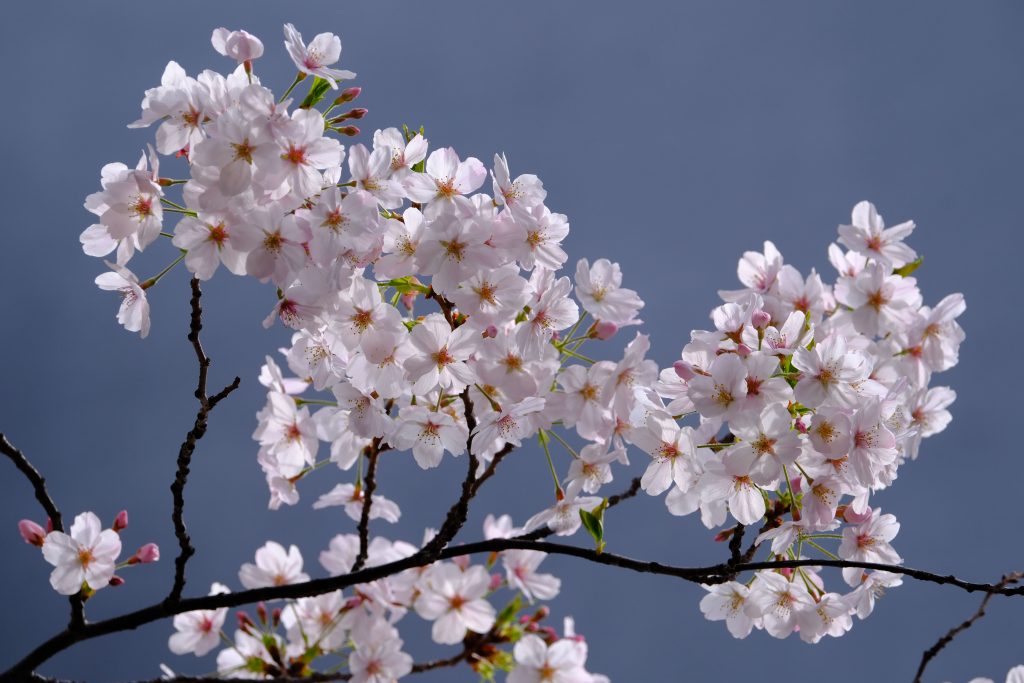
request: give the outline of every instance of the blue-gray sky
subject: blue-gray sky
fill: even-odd
[[[95,619],[149,603],[170,584],[172,547],[169,488],[179,442],[193,419],[194,358],[187,342],[187,277],[176,271],[151,292],[154,330],[144,342],[116,326],[116,300],[91,284],[103,264],[82,254],[77,236],[91,221],[81,201],[99,187],[99,168],[112,160],[133,164],[153,131],[129,131],[144,90],[156,84],[169,58],[194,72],[231,66],[208,45],[214,27],[244,28],[264,39],[268,53],[256,66],[266,84],[281,92],[293,74],[281,44],[281,24],[291,20],[307,37],[330,30],[344,39],[343,67],[358,71],[367,128],[424,123],[432,143],[486,160],[504,150],[516,172],[535,172],[544,180],[551,209],[568,214],[573,230],[566,244],[571,258],[610,256],[648,303],[642,314],[660,365],[674,361],[691,328],[706,326],[717,288],[734,288],[736,259],[771,238],[795,267],[830,273],[824,250],[856,201],[870,198],[889,221],[917,220],[911,244],[926,258],[919,280],[927,303],[961,290],[968,301],[960,366],[936,379],[958,391],[953,422],[876,502],[903,522],[896,546],[910,565],[982,580],[1024,565],[1019,523],[1024,469],[1019,443],[1021,369],[1015,357],[1024,329],[1020,300],[1022,104],[1024,6],[1014,2],[846,3],[823,1],[760,3],[408,2],[198,3],[9,3],[0,31],[6,98],[0,113],[0,202],[5,214],[0,347],[0,428],[42,468],[66,516],[90,508],[109,521],[121,507],[132,513],[126,546],[156,540],[165,550],[164,562],[126,573],[127,586],[101,592],[88,611]],[[565,580],[553,614],[572,614],[591,645],[590,667],[619,681],[800,680],[910,680],[922,650],[974,609],[978,599],[949,588],[909,583],[886,596],[872,617],[844,637],[813,646],[756,633],[739,642],[698,614],[699,587],[554,558],[547,561]],[[242,389],[219,407],[195,456],[186,517],[199,553],[190,566],[188,594],[203,593],[213,579],[237,585],[236,571],[267,538],[300,543],[311,572],[329,537],[353,527],[339,511],[310,511],[309,501],[336,481],[330,473],[309,484],[301,506],[270,514],[250,432],[265,395],[255,380],[260,362],[288,336],[259,325],[272,303],[269,288],[220,272],[207,287],[205,339],[215,385],[241,374]],[[0,669],[64,625],[66,604],[47,584],[48,565],[16,536],[17,519],[41,516],[25,481],[0,463],[4,626],[0,646]],[[192,674],[211,670],[213,660],[176,657],[166,650],[169,622],[76,646],[45,665],[43,673],[105,682],[153,677],[160,661]],[[671,518],[660,500],[642,497],[616,510],[608,522],[611,550],[685,565],[716,561],[726,552],[694,518]],[[998,678],[1024,658],[1019,598],[994,601],[987,618],[934,661],[928,680],[965,681],[976,674]],[[381,491],[406,505],[403,522],[379,533],[413,540],[445,510],[463,463],[426,472],[383,463]],[[475,538],[485,510],[508,511],[519,521],[546,504],[549,486],[539,454],[528,448],[507,461],[503,479],[479,500],[466,533]],[[404,636],[417,659],[441,653],[411,616]],[[169,259],[167,250],[138,260],[147,276]],[[474,680],[461,670],[420,680]]]

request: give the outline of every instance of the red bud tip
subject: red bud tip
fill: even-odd
[[[112,528],[115,532],[119,532],[128,526],[128,515],[127,510],[121,510],[117,515],[113,523]]]
[[[492,573],[490,579],[489,590],[493,591],[498,589],[502,585],[503,579],[502,575],[498,573]]]
[[[360,129],[356,126],[351,125],[333,129],[337,132],[342,135],[349,136],[356,136],[360,134]]]
[[[754,327],[758,329],[763,329],[769,325],[771,321],[771,316],[763,310],[757,309],[752,313],[751,322]]]
[[[256,610],[261,623],[267,623],[267,614],[266,603],[262,602],[257,603]]]
[[[598,321],[592,328],[592,336],[600,340],[605,340],[609,339],[615,335],[619,329],[617,325],[613,323],[605,321]]]
[[[352,87],[343,90],[333,103],[336,106],[352,101],[358,98],[361,93],[361,87]]]
[[[41,548],[46,538],[46,531],[40,525],[30,520],[24,519],[18,522],[19,531],[22,538],[28,543]]]
[[[115,575],[111,577],[109,585],[113,587],[124,585],[125,581],[122,577]]]
[[[159,547],[153,543],[148,543],[144,545],[128,560],[129,564],[151,563],[159,560],[160,554]]]

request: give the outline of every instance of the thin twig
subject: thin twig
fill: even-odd
[[[197,443],[206,433],[208,416],[213,407],[238,387],[240,383],[239,377],[211,398],[207,394],[207,376],[211,361],[204,351],[199,336],[202,326],[201,288],[198,278],[192,278],[191,283],[192,294],[190,300],[191,312],[189,333],[187,337],[193,347],[199,367],[197,386],[194,394],[200,405],[193,424],[179,450],[175,478],[170,487],[173,499],[172,519],[176,538],[179,546],[179,552],[175,560],[175,573],[172,587],[166,599],[169,604],[180,600],[185,583],[186,562],[196,553],[184,522],[184,491],[190,470],[191,459]]]
[[[376,471],[378,460],[380,439],[376,437],[368,448],[368,467],[364,480],[363,501],[360,519],[358,524],[359,552],[352,567],[352,571],[357,571],[363,567],[368,557],[369,533],[369,524],[372,501],[372,497],[376,488]]]
[[[64,531],[62,516],[58,508],[46,488],[45,479],[22,452],[10,443],[4,434],[0,433],[0,451],[6,455],[29,481],[34,490],[36,500],[40,503],[48,517],[55,531]],[[70,618],[69,628],[76,629],[85,624],[84,611],[84,603],[80,593],[69,596]]]
[[[976,612],[962,623],[952,628],[931,647],[923,653],[913,683],[921,683],[923,674],[930,661],[935,657],[958,635],[972,626],[985,615],[988,604],[995,593],[989,591],[982,600]],[[1023,572],[1015,572],[1003,576],[1001,581],[996,586],[1003,587],[1019,582],[1024,576]]]

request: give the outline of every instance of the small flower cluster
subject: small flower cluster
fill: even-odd
[[[118,563],[122,548],[120,532],[128,526],[128,511],[122,510],[116,517],[111,527],[104,530],[98,517],[93,512],[84,512],[76,516],[68,533],[53,530],[49,519],[45,528],[30,520],[21,520],[18,525],[21,536],[28,543],[40,548],[44,559],[54,567],[50,577],[50,583],[54,590],[63,595],[80,595],[84,599],[91,597],[98,590],[108,586],[120,586],[125,580],[115,574],[115,570],[129,566],[154,562],[158,560],[160,555],[158,546],[153,543],[144,544],[128,560]]]
[[[256,678],[305,674],[331,658],[342,658],[357,683],[387,683],[411,673],[414,661],[405,651],[396,625],[411,611],[432,623],[432,640],[442,644],[466,643],[467,661],[480,675],[491,680],[497,670],[510,671],[509,682],[558,680],[576,683],[602,683],[607,678],[586,672],[587,643],[576,634],[569,619],[563,637],[540,623],[550,614],[546,607],[531,607],[538,600],[550,600],[559,594],[560,580],[537,570],[545,554],[528,550],[509,550],[492,556],[484,566],[471,564],[468,557],[409,570],[352,588],[349,596],[340,591],[289,601],[269,611],[260,603],[255,620],[243,611],[237,614],[238,628],[230,641],[223,631],[228,609],[195,611],[176,616],[168,647],[176,654],[205,655],[225,641],[230,644],[217,654],[217,673],[227,677]],[[254,563],[243,564],[238,574],[241,585],[248,589],[299,583],[308,580],[298,548],[270,541],[256,551]],[[359,537],[340,533],[319,556],[320,565],[333,577],[352,571],[359,551]],[[377,566],[412,556],[418,549],[412,544],[375,537],[368,547],[367,567]],[[519,533],[508,517],[486,519],[484,530],[488,539]],[[492,604],[504,590],[512,594],[500,612]],[[210,594],[228,592],[227,587],[215,583]],[[502,647],[515,643],[511,652]],[[428,530],[424,543],[434,534]]]
[[[527,439],[538,438],[554,477],[555,502],[514,531],[510,520],[491,521],[487,537],[506,537],[543,528],[568,536],[584,525],[602,549],[605,500],[597,495],[629,461],[629,449],[645,453],[641,487],[677,516],[698,512],[709,530],[731,523],[762,526],[754,544],[768,543],[775,559],[828,558],[896,565],[902,560],[890,544],[900,527],[894,516],[871,506],[871,496],[892,484],[901,465],[917,456],[921,440],[945,429],[955,392],[930,380],[956,363],[963,332],[955,320],[966,308],[959,293],[926,307],[912,273],[922,262],[904,240],[915,227],[911,221],[887,229],[873,205],[862,201],[827,252],[838,278],[830,285],[814,269],[805,277],[769,243],[739,261],[740,290],[719,292],[725,302],[710,313],[714,329],[693,331],[679,361],[664,370],[648,358],[649,338],[638,332],[617,360],[596,360],[581,351],[640,321],[641,297],[625,287],[619,265],[606,259],[577,261],[573,277],[563,274],[568,218],[547,208],[544,184],[532,174],[513,176],[504,155],[495,155],[491,168],[448,147],[431,150],[422,130],[377,129],[370,144],[345,146],[333,136],[354,136],[365,109],[331,113],[360,95],[348,87],[320,111],[326,93],[354,73],[331,68],[342,52],[338,37],[322,33],[309,44],[288,24],[285,47],[300,73],[281,99],[261,84],[252,67],[264,45],[245,31],[215,30],[212,45],[239,64],[227,77],[209,70],[192,79],[172,61],[159,86],[146,92],[137,126],[158,125],[155,144],[134,169],[113,163],[102,169],[102,191],[87,198],[86,207],[100,218],[80,238],[87,255],[117,257],[96,284],[123,294],[118,320],[130,331],[149,332],[147,290],[180,261],[200,280],[210,279],[219,267],[273,284],[277,298],[264,325],[280,322],[294,331],[282,368],[269,356],[259,378],[268,393],[254,436],[273,508],[299,502],[299,482],[331,462],[356,475],[317,499],[313,508],[341,506],[352,520],[397,521],[402,511],[368,482],[377,457],[413,460],[420,469],[436,468],[445,457],[471,457],[482,475]],[[294,601],[257,621],[243,616],[233,646],[217,656],[220,672],[256,676],[303,674],[321,654],[346,655],[354,681],[390,681],[413,670],[395,625],[409,609],[432,622],[435,642],[454,645],[475,633],[473,661],[486,672],[516,667],[508,680],[599,681],[585,670],[583,641],[515,621],[522,603],[553,598],[559,579],[536,571],[544,553],[510,549],[501,554],[504,578],[468,561],[439,562],[358,587],[346,599],[340,592]],[[806,642],[844,634],[900,576],[845,568],[846,594],[828,591],[818,570],[802,566],[711,586],[700,609],[741,638],[757,627],[778,638],[797,632]],[[246,588],[306,581],[300,552],[269,542],[238,575]],[[202,655],[215,647],[226,611],[179,615],[170,649]],[[125,264],[163,235],[182,253],[157,276],[140,281]],[[340,534],[319,559],[331,574],[348,573],[357,561],[359,537]],[[370,566],[411,556],[418,547],[374,536],[368,546]],[[160,178],[158,153],[186,159],[188,179]],[[517,592],[513,607],[497,612],[487,599],[501,586]],[[567,474],[560,478],[549,447],[556,442],[568,453]],[[307,95],[294,109],[288,95],[309,75],[315,76]],[[162,230],[166,213],[181,215],[171,234]],[[180,204],[164,194],[181,185]],[[512,655],[497,646],[515,642]]]

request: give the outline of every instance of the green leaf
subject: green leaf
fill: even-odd
[[[603,534],[603,524],[601,519],[593,513],[585,510],[580,510],[579,513],[583,525],[595,541],[597,545],[597,553],[602,552],[604,547]]]
[[[496,623],[500,625],[510,622],[516,619],[519,611],[522,607],[522,598],[518,594],[509,604],[505,606],[496,618]]]
[[[919,256],[915,260],[904,265],[899,268],[894,269],[893,274],[902,276],[903,277],[907,277],[920,267],[923,262],[923,256]]]
[[[315,77],[309,92],[300,105],[301,109],[310,109],[323,100],[326,94],[331,88],[329,82],[319,77]]]

